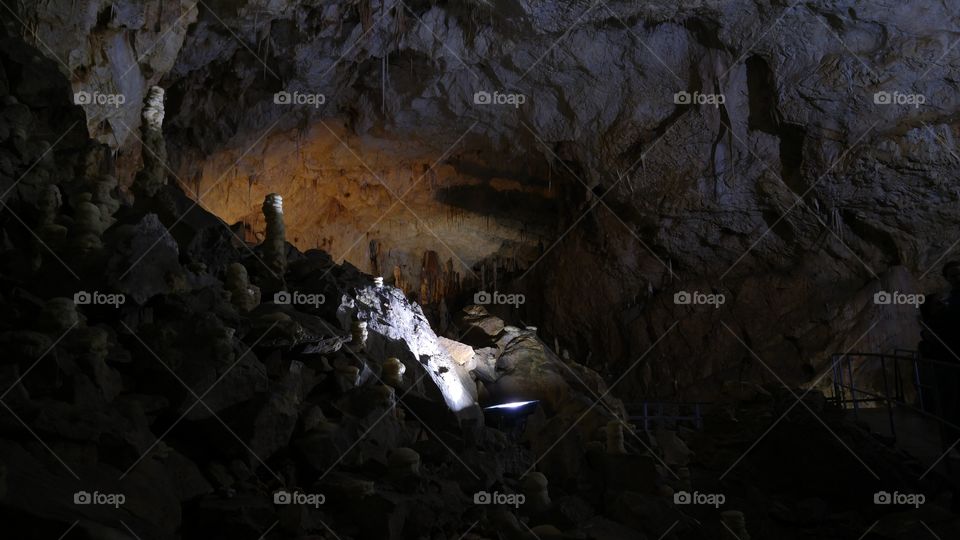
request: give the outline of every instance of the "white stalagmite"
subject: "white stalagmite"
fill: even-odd
[[[283,216],[283,199],[278,193],[271,193],[266,196],[262,208],[266,223],[265,238],[263,244],[264,262],[281,282],[286,270],[286,255],[285,228]]]

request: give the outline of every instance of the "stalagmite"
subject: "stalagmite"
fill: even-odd
[[[258,286],[250,284],[247,269],[240,263],[233,263],[228,268],[225,283],[225,287],[231,294],[231,303],[241,312],[248,312],[255,308],[261,302],[261,292]]]
[[[265,197],[262,209],[266,223],[265,237],[263,245],[264,262],[281,282],[286,271],[286,252],[285,229],[283,214],[283,200],[279,194],[271,193]]]
[[[521,489],[526,498],[526,503],[535,512],[541,512],[547,509],[551,503],[548,491],[548,481],[545,475],[539,472],[531,472],[524,477],[521,484]]]
[[[366,342],[368,337],[367,323],[363,321],[353,321],[351,328],[352,344],[356,350],[364,350],[366,346]]]
[[[385,360],[382,367],[383,373],[383,381],[387,384],[396,388],[403,386],[403,378],[406,368],[404,364],[399,359],[392,357]]]
[[[143,148],[142,155],[143,167],[136,176],[133,187],[134,193],[139,196],[154,197],[167,182],[167,154],[162,132],[162,125],[164,118],[164,89],[154,85],[150,90],[146,98],[142,115],[143,123],[141,128]]]
[[[100,208],[91,202],[92,197],[90,193],[81,193],[74,204],[74,222],[72,231],[73,241],[73,247],[81,253],[86,253],[90,251],[102,248],[102,235],[105,229],[102,218]]]

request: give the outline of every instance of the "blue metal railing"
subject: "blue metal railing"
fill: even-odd
[[[698,430],[703,428],[703,408],[709,404],[704,402],[642,401],[644,402],[625,404],[628,413],[628,417],[631,422],[643,427],[644,431],[650,431],[651,424],[667,424],[674,425],[684,422],[692,424]]]
[[[960,377],[960,364],[924,358],[916,350],[896,349],[892,354],[854,352],[832,355],[833,391],[831,401],[839,407],[852,409],[856,419],[863,405],[871,404],[885,406],[887,410],[891,436],[896,442],[896,429],[893,411],[897,408],[905,408],[951,428],[960,430],[960,427],[944,416],[943,401],[938,383],[946,373]],[[857,377],[864,378],[863,368],[871,363],[879,363],[880,379],[869,387],[856,384]],[[876,377],[875,370],[866,372]]]

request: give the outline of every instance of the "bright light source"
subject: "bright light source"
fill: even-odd
[[[537,399],[532,401],[528,401],[510,402],[496,405],[484,408],[486,410],[507,409],[509,410],[518,409],[530,404],[537,403]]]

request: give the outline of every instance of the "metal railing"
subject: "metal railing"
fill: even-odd
[[[956,430],[960,427],[947,418],[943,409],[944,397],[940,391],[944,377],[957,377],[960,382],[960,364],[924,358],[915,350],[897,349],[891,354],[854,352],[832,355],[833,395],[830,400],[839,407],[853,410],[854,418],[858,417],[862,408],[872,405],[886,408],[892,439],[896,441],[895,409],[902,408],[934,420],[938,423]],[[855,383],[858,376],[861,381],[869,375],[874,379],[869,386]],[[875,368],[879,364],[879,376]]]
[[[677,402],[655,401],[644,401],[637,403],[630,403],[625,405],[629,420],[649,432],[652,424],[658,424],[674,426],[684,422],[690,423],[698,430],[703,428],[703,408],[708,404],[704,402]]]

